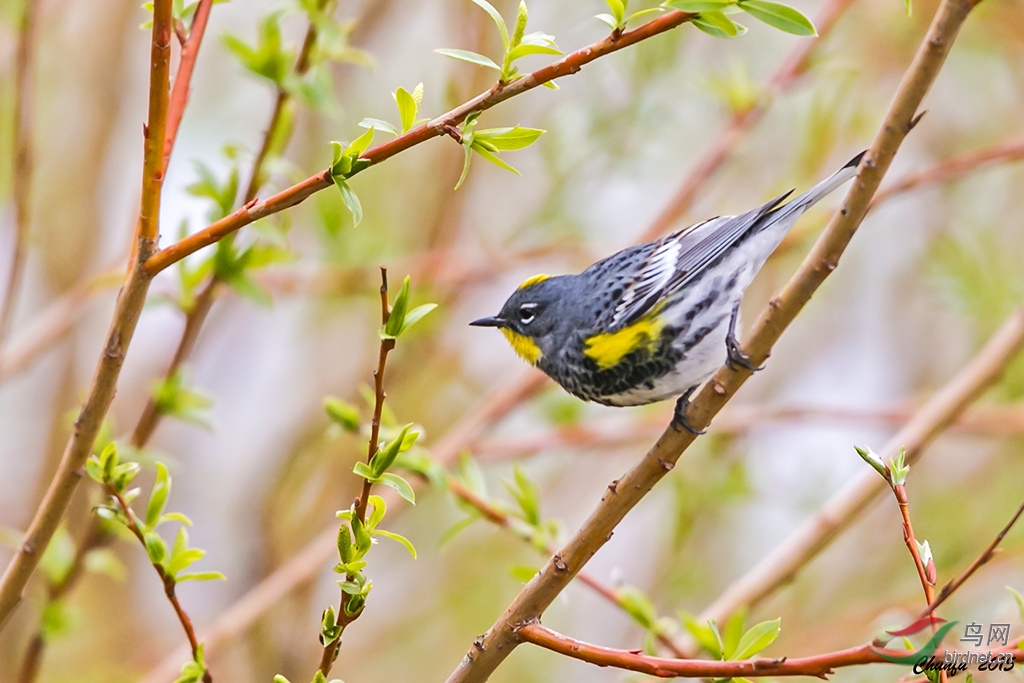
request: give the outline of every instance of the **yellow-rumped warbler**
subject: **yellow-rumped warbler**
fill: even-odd
[[[613,406],[643,405],[679,395],[676,424],[695,432],[682,418],[687,398],[720,367],[722,361],[756,370],[739,348],[735,335],[740,301],[745,290],[797,219],[810,207],[856,174],[863,152],[831,176],[788,203],[782,204],[792,191],[743,214],[713,218],[654,241],[630,247],[593,264],[578,275],[534,276],[522,283],[496,316],[476,320],[470,325],[500,328],[517,354],[542,370],[569,392],[582,399]]]

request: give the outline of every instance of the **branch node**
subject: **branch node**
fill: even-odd
[[[565,562],[562,558],[561,554],[555,554],[553,558],[553,564],[556,570],[560,572],[564,572],[568,571],[568,567]]]
[[[460,131],[453,125],[449,123],[444,123],[441,127],[442,132],[447,135],[461,145],[463,141],[463,137]]]

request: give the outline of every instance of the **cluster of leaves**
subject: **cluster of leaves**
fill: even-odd
[[[888,464],[883,461],[881,457],[869,447],[854,446],[856,451],[860,457],[881,475],[891,487],[904,486],[910,468],[906,461],[905,447],[901,447],[895,456],[891,458]]]
[[[680,614],[680,621],[701,647],[712,656],[723,661],[737,661],[749,659],[760,653],[775,641],[781,630],[781,620],[777,619],[761,622],[748,629],[744,629],[746,614],[744,610],[739,610],[730,617],[721,631],[714,619],[702,624],[690,615],[685,613]],[[734,680],[749,683],[748,679],[739,678]]]
[[[557,520],[545,520],[541,512],[539,488],[518,465],[513,468],[513,481],[501,480],[503,486],[512,499],[512,504],[492,497],[489,492],[484,475],[474,460],[467,454],[463,454],[459,460],[458,471],[453,477],[481,501],[508,517],[508,527],[542,553],[547,553],[550,547],[559,537],[561,528]],[[467,502],[457,498],[456,502],[469,515],[445,532],[441,539],[443,544],[483,516],[483,512]],[[516,566],[511,570],[514,577],[525,582],[529,580],[538,569],[533,566]]]
[[[700,648],[716,659],[724,661],[737,661],[749,659],[766,649],[777,637],[781,631],[780,619],[763,621],[745,630],[746,610],[737,610],[726,623],[724,629],[720,629],[715,619],[702,624],[693,615],[680,610],[678,622],[669,617],[659,616],[653,602],[638,588],[627,586],[618,590],[618,603],[645,632],[644,648],[649,652],[656,651],[655,640],[673,636],[680,630],[680,625],[688,631]],[[748,683],[746,679],[734,679]]]
[[[141,470],[139,463],[121,460],[115,443],[111,442],[97,455],[91,455],[86,464],[86,471],[91,478],[106,487],[110,495],[109,501],[96,507],[96,512],[101,518],[124,526],[129,529],[137,529],[142,538],[150,562],[162,569],[164,575],[175,582],[225,579],[224,574],[214,571],[186,572],[187,568],[206,555],[204,550],[188,546],[188,534],[186,528],[192,526],[191,520],[180,512],[164,512],[171,488],[171,478],[165,465],[157,462],[156,474],[143,517],[138,517],[129,505],[141,494],[141,488],[128,488]],[[158,530],[159,526],[169,522],[181,523],[170,549]]]
[[[156,382],[152,391],[157,411],[161,415],[209,427],[210,424],[204,412],[213,405],[213,400],[208,396],[189,388],[186,384],[183,372],[179,369],[166,377]]]
[[[534,143],[545,131],[540,129],[524,128],[519,126],[476,130],[476,126],[480,113],[476,112],[467,117],[462,127],[461,136],[465,157],[463,169],[455,188],[457,190],[467,178],[473,154],[477,154],[486,160],[517,175],[521,175],[518,170],[499,158],[498,152],[520,150]]]
[[[363,610],[366,598],[372,587],[372,582],[362,572],[366,565],[365,557],[374,542],[374,538],[379,536],[391,539],[403,545],[415,560],[417,552],[411,541],[397,533],[378,528],[386,513],[386,504],[382,496],[370,495],[367,506],[368,514],[364,523],[356,514],[354,507],[336,513],[338,518],[345,520],[349,523],[340,527],[337,544],[339,562],[334,568],[334,572],[345,576],[337,582],[346,597],[342,607],[347,618],[355,617]],[[340,636],[341,630],[330,606],[324,613],[321,641],[325,646]]]
[[[413,128],[427,121],[429,119],[417,117],[422,102],[424,89],[422,81],[411,92],[401,87],[392,93],[399,113],[400,126],[396,126],[384,120],[375,118],[364,118],[358,125],[367,128],[372,128],[386,132],[396,136],[407,133]]]
[[[615,32],[622,32],[629,22],[639,17],[668,10],[676,10],[699,15],[690,22],[698,29],[717,38],[736,38],[746,33],[747,28],[733,21],[728,15],[744,12],[755,19],[788,33],[800,36],[816,36],[816,30],[811,21],[795,8],[769,0],[668,0],[658,7],[646,9],[632,13],[628,12],[628,0],[605,0],[611,12],[595,16]]]
[[[351,188],[347,180],[370,165],[368,160],[360,158],[363,152],[369,147],[373,139],[375,129],[372,125],[367,131],[350,143],[336,141],[332,141],[333,154],[331,166],[331,174],[333,182],[339,189],[344,203],[352,215],[354,226],[358,226],[362,219],[363,213],[361,204],[356,194]]]
[[[525,33],[528,17],[527,6],[523,0],[519,4],[514,28],[511,35],[501,14],[486,0],[471,0],[490,16],[497,28],[501,39],[503,54],[500,65],[486,56],[466,50],[444,48],[435,50],[435,52],[454,59],[470,63],[499,71],[499,83],[508,83],[522,77],[514,63],[524,57],[537,54],[552,55],[563,55],[555,43],[554,37],[542,32]],[[548,87],[558,88],[552,84]]]
[[[260,21],[255,42],[251,44],[236,35],[226,34],[223,39],[226,47],[247,71],[270,82],[279,90],[316,109],[322,109],[333,101],[329,70],[318,67],[330,62],[347,63],[370,67],[373,61],[367,53],[352,46],[350,40],[351,34],[355,27],[355,21],[336,22],[325,10],[327,3],[322,0],[299,0],[296,8],[305,14],[315,30],[316,41],[308,53],[305,73],[298,73],[295,68],[297,57],[295,50],[285,44],[282,36],[281,23],[288,13],[286,9],[271,12]]]

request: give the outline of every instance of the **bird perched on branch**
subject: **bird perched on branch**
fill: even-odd
[[[628,248],[595,263],[577,275],[536,275],[523,282],[495,316],[472,321],[471,325],[500,328],[517,354],[546,373],[570,393],[582,399],[612,406],[642,405],[679,396],[673,425],[700,433],[683,419],[688,397],[724,363],[758,370],[738,346],[736,335],[740,302],[745,290],[798,218],[818,201],[855,175],[864,153],[859,154],[831,176],[787,203],[791,191],[741,215],[716,217],[650,242]]]

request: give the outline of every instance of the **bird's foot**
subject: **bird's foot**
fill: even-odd
[[[739,343],[735,336],[731,334],[726,337],[727,356],[726,363],[730,368],[735,371],[739,368],[743,368],[752,372],[756,372],[763,369],[764,365],[757,366],[751,361],[751,357],[740,349]]]
[[[686,410],[689,404],[689,398],[693,394],[697,387],[695,386],[689,389],[677,399],[671,426],[677,433],[684,429],[697,436],[703,435],[707,431],[698,429],[689,423],[685,415]]]

